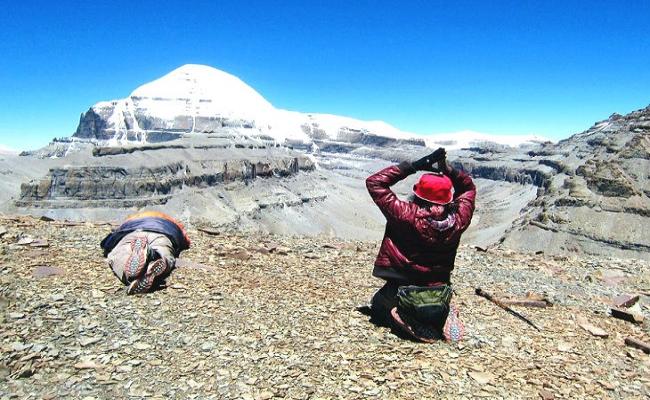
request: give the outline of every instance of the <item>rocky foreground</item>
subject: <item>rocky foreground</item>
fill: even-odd
[[[285,398],[595,398],[648,398],[650,394],[650,356],[623,343],[628,337],[650,342],[649,322],[633,323],[609,316],[612,299],[621,294],[640,295],[640,300],[629,311],[641,316],[650,314],[650,271],[648,262],[517,254],[496,248],[485,252],[463,246],[460,250],[455,274],[456,298],[469,334],[459,347],[441,342],[430,346],[401,339],[387,329],[374,326],[356,307],[365,303],[382,283],[369,275],[378,243],[344,241],[328,238],[294,238],[275,236],[236,236],[190,230],[193,248],[184,254],[165,289],[140,297],[128,297],[105,263],[97,244],[110,229],[110,224],[43,221],[27,217],[1,217],[0,222],[0,398],[52,399],[57,398],[233,398],[256,399]],[[530,291],[554,304],[545,308],[514,307],[541,327],[541,333],[473,293],[477,286],[503,297],[523,297]]]

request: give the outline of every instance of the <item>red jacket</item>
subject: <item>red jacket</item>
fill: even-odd
[[[402,281],[407,284],[426,285],[450,282],[450,274],[454,267],[455,258],[461,235],[469,227],[475,206],[476,188],[470,176],[463,172],[454,170],[450,176],[454,186],[454,197],[455,211],[447,212],[448,207],[433,204],[430,208],[422,207],[414,203],[400,200],[390,188],[394,184],[416,172],[408,162],[402,164],[386,168],[368,177],[366,181],[367,188],[374,201],[387,219],[384,237],[374,265],[373,275],[382,279]]]

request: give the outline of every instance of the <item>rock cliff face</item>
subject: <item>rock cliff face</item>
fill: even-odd
[[[650,243],[647,227],[650,222],[650,107],[623,116],[615,114],[584,132],[575,135],[556,144],[547,143],[525,151],[484,151],[476,149],[460,151],[457,162],[475,175],[491,179],[531,183],[539,187],[539,195],[526,209],[522,216],[501,239],[509,246],[533,251],[604,252],[626,255],[636,254],[648,259]]]
[[[21,187],[21,193],[17,205],[23,207],[56,208],[109,207],[144,207],[148,205],[164,204],[178,191],[195,188],[206,188],[238,181],[249,181],[258,178],[283,178],[314,169],[314,163],[309,157],[285,148],[268,147],[251,142],[239,142],[227,148],[223,144],[202,140],[188,140],[181,143],[162,145],[149,145],[122,147],[96,147],[92,149],[92,156],[86,158],[83,165],[63,165],[50,168],[46,176],[40,179],[25,183]]]
[[[199,163],[191,163],[179,161],[152,168],[146,166],[131,168],[110,165],[57,168],[51,169],[45,177],[37,182],[23,184],[21,188],[21,199],[17,202],[19,206],[52,207],[84,207],[93,206],[116,207],[143,207],[154,204],[164,204],[175,192],[187,187],[205,188],[237,181],[251,180],[260,177],[285,177],[313,169],[311,161],[301,156],[272,159],[267,158],[263,161],[237,160],[204,160]]]

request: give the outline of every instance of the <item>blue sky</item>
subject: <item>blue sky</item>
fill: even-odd
[[[208,64],[242,78],[278,108],[309,112],[331,113],[371,120],[383,120],[403,130],[422,133],[474,130],[488,133],[519,134],[533,133],[560,140],[615,112],[624,113],[650,105],[650,1],[444,1],[303,1],[214,1],[8,2],[0,16],[0,143],[18,149],[41,147],[54,137],[72,135],[80,114],[98,101],[126,97],[133,89],[187,63]]]

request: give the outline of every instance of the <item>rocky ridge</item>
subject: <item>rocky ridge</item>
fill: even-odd
[[[636,252],[646,257],[650,248],[650,237],[646,228],[650,222],[650,107],[625,115],[615,115],[596,124],[588,130],[554,145],[544,145],[538,150],[529,153],[530,158],[553,170],[538,198],[528,206],[525,217],[520,225],[515,224],[512,231],[506,235],[506,243],[518,248],[537,250],[550,247],[563,247],[568,250],[593,252],[598,246],[610,249],[619,255],[628,252]],[[532,238],[536,246],[528,245]]]

